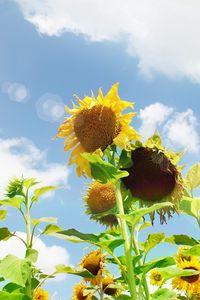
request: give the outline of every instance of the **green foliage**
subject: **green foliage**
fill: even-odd
[[[187,174],[187,176],[185,178],[187,185],[191,191],[192,191],[199,186],[200,186],[200,163],[197,164],[191,167]]]
[[[91,168],[92,177],[97,180],[101,182],[101,183],[105,183],[110,180],[116,181],[120,179],[121,178],[128,176],[128,172],[119,170],[119,169],[110,163],[104,161],[98,156],[100,155],[94,154],[85,153],[81,155],[86,159],[87,159],[90,164]]]
[[[170,290],[166,288],[161,288],[157,290],[152,296],[152,300],[175,300],[177,299],[177,295],[176,295],[175,291]]]
[[[195,217],[200,227],[200,213],[199,215],[200,207],[200,198],[191,198],[186,196],[185,195],[181,201],[180,206],[181,211],[189,215]]]
[[[7,240],[12,236],[14,235],[7,229],[9,228],[4,227],[2,228],[0,228],[0,241],[5,240]]]
[[[7,214],[7,210],[0,210],[0,220],[4,220],[6,218]]]
[[[23,201],[23,198],[18,196],[14,196],[16,197],[6,199],[0,200],[0,205],[14,207],[18,209],[20,209],[21,205]]]
[[[63,273],[75,275],[80,276],[84,278],[94,278],[95,276],[87,270],[86,269],[76,268],[72,268],[68,266],[62,265],[57,265],[56,268],[55,274]]]
[[[26,295],[19,293],[9,293],[4,291],[0,291],[0,300],[31,300],[31,298]]]
[[[9,255],[4,258],[4,259],[0,261],[0,273],[3,277],[12,281],[12,282],[24,287],[27,280],[30,274],[31,270],[31,265],[29,260],[27,259],[20,259],[15,256],[11,255]]]
[[[153,234],[149,234],[147,240],[143,243],[141,243],[141,245],[144,251],[147,253],[157,245],[162,242],[163,242],[165,238],[165,234],[163,233],[151,233]]]
[[[149,272],[151,270],[157,268],[164,268],[170,266],[175,265],[175,259],[172,257],[162,257],[164,258],[159,258],[152,260],[151,260],[143,265],[135,268],[136,274],[141,274],[141,273],[145,274]]]
[[[61,187],[55,186],[44,186],[40,188],[34,190],[34,193],[32,199],[33,202],[37,202],[39,198],[49,192],[54,191],[60,188]]]
[[[194,238],[187,235],[181,234],[173,235],[169,237],[167,237],[165,238],[165,242],[166,242],[178,245],[184,245],[193,246],[197,244],[199,244],[199,242],[195,239]]]

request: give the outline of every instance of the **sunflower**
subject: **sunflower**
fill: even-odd
[[[96,277],[94,278],[86,278],[86,281],[88,281],[95,285],[96,284],[100,285],[102,272],[104,266],[105,258],[105,254],[102,253],[101,249],[97,249],[97,250],[91,252],[85,256],[82,260],[79,266],[87,270],[93,275]]]
[[[184,251],[188,250],[190,248],[186,246],[181,246],[180,248],[179,246],[178,252],[175,256],[177,266],[181,268],[183,267],[185,262],[186,262],[187,265],[187,263],[198,264],[199,262],[198,256],[190,255],[185,254]]]
[[[150,281],[151,285],[154,285],[161,286],[163,282],[163,278],[161,272],[160,274],[158,270],[152,270],[150,274]]]
[[[181,174],[181,167],[177,165],[181,157],[181,153],[175,153],[167,150],[162,145],[160,137],[156,134],[148,139],[145,144],[137,143],[131,153],[131,157],[132,165],[125,169],[130,175],[122,179],[125,188],[128,188],[131,192],[133,197],[138,198],[141,200],[142,205],[150,206],[153,204],[161,202],[170,202],[174,204],[174,207],[167,207],[157,211],[160,216],[160,223],[166,223],[166,219],[165,215],[167,214],[169,219],[173,213],[179,209],[179,204],[183,191],[183,182]],[[152,224],[154,220],[155,212],[151,216]]]
[[[200,275],[198,274],[193,274],[195,275],[187,276],[183,276],[172,279],[172,287],[182,292],[184,292],[189,296],[191,296],[193,294],[199,294],[200,292]],[[192,257],[191,261],[183,260],[179,265],[183,270],[187,270],[192,269],[190,270],[200,271],[200,263],[198,262],[193,258]]]
[[[110,145],[114,144],[124,149],[128,148],[131,140],[138,140],[138,135],[135,130],[131,127],[129,125],[133,117],[137,113],[133,112],[122,115],[123,110],[129,107],[134,108],[132,103],[121,100],[118,94],[118,84],[114,84],[105,97],[100,89],[97,97],[95,98],[93,94],[91,98],[87,96],[82,100],[76,96],[79,106],[74,105],[72,109],[66,108],[67,113],[72,115],[62,123],[58,129],[57,138],[66,138],[64,145],[64,150],[67,151],[73,148],[69,160],[69,164],[75,163],[78,176],[79,175],[86,175],[90,176],[90,167],[88,162],[83,158],[82,154],[86,152],[91,153],[96,152],[101,153]]]
[[[115,297],[118,293],[118,291],[116,287],[112,287],[113,284],[114,286],[114,279],[111,277],[106,277],[102,279],[102,286],[103,290],[106,295],[115,295]]]
[[[107,182],[106,184],[99,183],[98,181],[94,181],[89,187],[86,194],[85,199],[86,206],[87,208],[86,212],[91,216],[91,219],[93,219],[105,225],[110,226],[114,226],[118,224],[116,216],[113,214],[108,214],[104,216],[100,217],[97,217],[97,214],[103,213],[112,209],[115,207],[116,201],[115,192],[113,184],[111,182]]]
[[[49,299],[49,295],[48,292],[43,290],[42,288],[39,288],[35,290],[33,296],[33,300],[47,300]]]
[[[81,282],[77,284],[74,286],[74,290],[72,298],[72,300],[92,300],[93,293],[91,292],[87,293],[87,285],[85,285],[85,283],[81,281]]]

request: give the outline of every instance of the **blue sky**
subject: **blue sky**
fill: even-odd
[[[198,67],[200,60],[196,52],[199,46],[189,33],[189,39],[180,35],[181,28],[177,28],[172,32],[171,23],[175,20],[164,19],[165,25],[159,29],[163,35],[157,32],[156,24],[149,24],[150,31],[149,35],[133,30],[128,33],[122,9],[122,19],[117,23],[115,14],[120,13],[114,10],[109,16],[114,25],[113,29],[107,23],[108,17],[105,13],[105,24],[94,18],[97,14],[101,20],[103,11],[95,11],[94,7],[83,10],[79,21],[75,8],[66,1],[60,1],[56,4],[49,0],[49,7],[34,1],[21,1],[0,1],[0,38],[1,42],[0,53],[0,137],[1,141],[0,150],[2,189],[11,176],[21,171],[27,176],[35,173],[47,182],[65,185],[65,188],[46,199],[42,199],[40,204],[34,208],[34,217],[45,216],[58,216],[60,227],[67,228],[75,227],[84,232],[99,232],[102,228],[89,220],[84,214],[82,197],[85,189],[86,181],[77,177],[74,168],[66,167],[68,156],[63,150],[62,141],[52,141],[60,121],[63,119],[62,108],[64,103],[70,106],[75,93],[82,97],[93,90],[95,94],[100,86],[106,92],[115,81],[120,83],[119,89],[121,98],[135,101],[138,114],[133,124],[144,136],[158,129],[164,136],[165,143],[175,149],[188,148],[183,162],[190,164],[198,162],[200,146],[199,137],[199,117],[200,74]],[[168,235],[177,232],[198,235],[198,230],[192,220],[181,217],[176,217],[166,226],[155,225],[154,230],[165,231]],[[44,241],[47,246],[57,245],[66,249],[70,256],[69,264],[77,264],[85,251],[85,245],[75,245],[51,238],[45,238]],[[52,294],[57,291],[59,299],[70,299],[72,285],[78,278],[68,277],[65,281],[47,284],[47,288]],[[12,230],[24,231],[23,225],[11,209],[8,220],[3,223]],[[149,11],[161,25],[163,17],[157,18],[160,11],[162,17],[163,10],[159,6]],[[142,8],[134,2],[138,11],[149,10],[149,4],[144,1]],[[173,9],[183,23],[184,21],[178,11],[178,1],[175,1]],[[156,36],[162,40],[163,48],[153,42]],[[166,246],[160,246],[152,256],[156,256],[161,251],[165,250]],[[67,9],[63,25],[61,21],[63,17],[62,6]],[[168,40],[170,35],[179,36],[181,40]],[[139,22],[143,20],[143,13],[136,26],[143,28]],[[117,1],[116,9],[123,5],[121,1]],[[195,18],[195,11],[189,10],[191,17]],[[188,46],[190,39],[195,52]],[[98,0],[98,6],[106,6],[105,1],[100,4]],[[182,15],[184,15],[186,7],[182,7]],[[188,18],[186,25],[191,31]],[[167,255],[174,250],[166,250]],[[163,5],[168,6],[167,2],[163,0]],[[69,17],[72,23],[67,24]],[[59,6],[56,11],[54,5]],[[107,9],[111,11],[109,4]]]

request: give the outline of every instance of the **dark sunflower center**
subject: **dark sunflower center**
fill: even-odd
[[[87,298],[88,297],[83,295],[83,290],[82,290],[80,291],[79,291],[77,296],[78,300],[86,300]]]
[[[74,126],[74,130],[77,137],[79,141],[84,148],[88,152],[93,152],[98,149],[104,150],[107,146],[112,144],[114,139],[118,134],[120,130],[120,125],[117,121],[117,119],[113,111],[109,108],[102,105],[96,105],[90,109],[86,109],[82,111],[75,117]]]
[[[181,276],[181,279],[189,283],[193,283],[197,281],[198,281],[199,277],[199,274],[195,274],[197,275],[185,276]],[[184,268],[184,270],[191,269],[197,271],[197,269],[193,267],[186,267],[188,268]]]
[[[103,282],[103,285],[102,283],[103,287],[104,293],[108,295],[115,295],[117,291],[117,289],[116,288],[112,288],[108,287],[110,284],[114,284],[114,282],[112,281],[108,282]]]
[[[83,267],[86,269],[95,276],[97,275],[100,269],[100,262],[99,258],[98,260],[94,258],[94,259],[90,261],[91,260],[87,259],[84,264]]]
[[[160,281],[162,278],[163,277],[159,274],[156,274],[154,277],[155,281]]]
[[[125,169],[129,172],[129,176],[124,178],[123,180],[125,187],[131,190],[133,196],[139,198],[143,200],[152,201],[158,201],[167,196],[171,194],[175,187],[176,183],[177,172],[175,167],[164,154],[157,149],[153,149],[141,147],[132,152],[132,159],[133,165],[129,168]]]

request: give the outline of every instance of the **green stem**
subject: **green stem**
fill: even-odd
[[[143,282],[143,286],[145,293],[146,296],[146,300],[150,300],[150,295],[148,285],[145,277],[143,276],[142,275],[141,282]],[[135,252],[136,255],[140,255],[139,246],[138,248],[138,243],[135,238],[133,234],[133,244]],[[140,267],[141,266],[143,265],[142,259],[140,259],[138,263]],[[140,286],[141,288],[141,285]]]
[[[125,255],[127,270],[127,276],[128,274],[127,282],[129,286],[131,297],[132,299],[136,300],[138,299],[137,294],[136,287],[135,276],[132,261],[131,250],[131,246],[132,246],[129,241],[129,237],[127,227],[126,221],[124,219],[120,218],[119,222],[121,227],[122,236],[124,240],[124,247]],[[123,216],[124,214],[124,210],[122,197],[120,187],[120,182],[119,180],[116,184],[116,191],[115,189],[116,197],[116,202],[119,214]]]
[[[27,238],[26,242],[27,250],[32,247],[31,242],[31,223],[30,208],[28,194],[28,192],[27,192],[25,200],[26,200],[26,236],[27,234],[26,240]],[[26,291],[28,296],[31,297],[32,297],[32,293],[31,278],[31,274],[30,274],[26,284]]]

